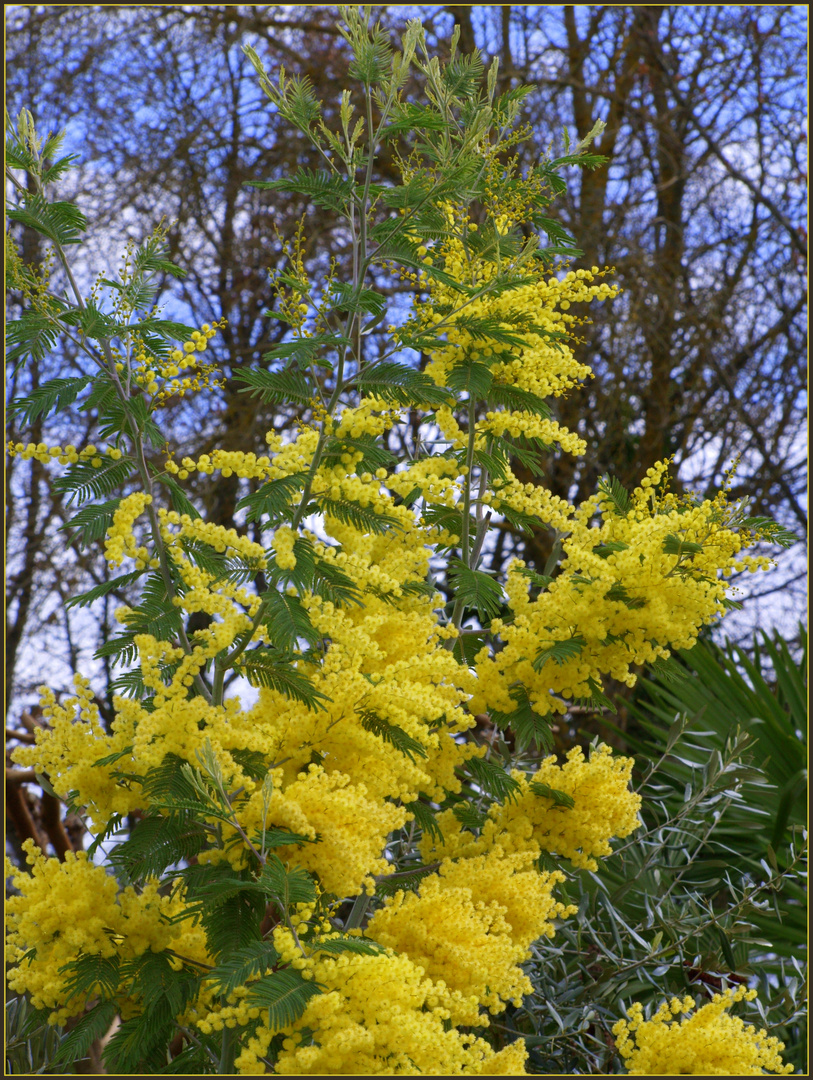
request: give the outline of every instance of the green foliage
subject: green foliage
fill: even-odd
[[[377,942],[360,938],[340,936],[321,941],[314,945],[314,951],[325,952],[331,955],[340,955],[345,952],[360,955],[378,955],[386,950]]]
[[[202,908],[201,921],[206,934],[207,950],[221,962],[237,950],[245,949],[260,937],[260,929],[266,906],[264,897],[260,892],[247,888],[239,888],[239,884],[232,885],[227,879],[221,886],[220,893],[208,897],[208,903]]]
[[[722,649],[703,643],[679,654],[683,677],[674,678],[672,665],[654,669],[654,681],[645,683],[638,702],[632,704],[633,715],[657,746],[665,724],[677,713],[702,716],[703,727],[713,731],[719,746],[737,726],[753,740],[753,758],[764,772],[770,787],[760,792],[760,805],[766,815],[758,829],[752,823],[748,833],[763,846],[752,854],[758,863],[770,844],[775,850],[788,838],[789,830],[805,825],[807,805],[807,685],[806,676],[807,632],[800,626],[801,658],[794,659],[786,642],[776,634],[771,637],[764,633],[755,637],[751,654],[730,642]]]
[[[586,1074],[605,1073],[612,1067],[610,1032],[622,1005],[636,1000],[656,1006],[671,996],[709,994],[721,987],[722,981],[758,980],[765,1016],[753,1020],[787,1042],[784,1058],[800,1065],[804,1043],[803,1014],[789,1005],[788,992],[796,995],[804,977],[800,959],[800,942],[783,921],[777,925],[773,899],[780,896],[780,920],[786,920],[785,903],[804,905],[804,893],[793,886],[802,867],[802,852],[795,848],[784,865],[742,865],[742,853],[763,828],[764,782],[758,771],[741,763],[752,747],[751,738],[729,725],[725,734],[710,731],[703,715],[692,720],[684,713],[667,728],[664,719],[638,759],[645,775],[635,784],[642,796],[644,827],[604,861],[599,873],[582,872],[570,876],[561,898],[576,905],[579,913],[562,923],[553,940],[536,943],[528,970],[535,990],[519,1009],[508,1009],[503,1022],[511,1032],[524,1036],[532,1049],[529,1072]],[[775,948],[786,936],[789,953]],[[702,677],[684,684],[702,688]]]
[[[573,797],[540,781],[532,781],[529,786],[532,793],[540,797],[551,799],[555,807],[573,808],[574,804]]]
[[[9,413],[18,416],[23,424],[30,425],[39,417],[47,417],[50,413],[62,411],[75,401],[77,396],[92,380],[90,375],[72,378],[57,378],[49,380],[35,389],[26,397],[18,399],[11,403]]]
[[[103,1037],[108,1031],[116,1016],[116,1007],[113,1002],[103,1001],[85,1014],[62,1041],[53,1060],[55,1064],[66,1065],[86,1057],[93,1042]]]
[[[449,559],[449,579],[455,595],[465,608],[476,610],[481,620],[485,621],[498,615],[503,604],[503,592],[499,583],[485,572],[472,569],[459,560]]]
[[[7,214],[9,218],[33,229],[48,239],[62,247],[82,243],[81,233],[87,228],[87,219],[73,203],[59,201],[49,202],[39,194],[31,195],[27,194],[22,206],[16,209],[8,209]]]
[[[314,505],[327,516],[331,516],[342,523],[350,525],[362,533],[383,534],[391,530],[401,528],[398,520],[390,515],[379,513],[366,506],[345,498],[334,498],[327,496],[317,496],[314,501]]]
[[[399,890],[410,891],[415,891],[423,880],[438,869],[434,865],[401,871],[397,877],[383,877],[378,880],[376,886],[376,895],[382,897],[394,896]],[[441,839],[440,831],[435,824],[435,838]],[[411,806],[416,806],[414,802]]]
[[[27,996],[16,996],[8,995],[5,1004],[5,1061],[6,1075],[33,1075],[47,1072],[59,1061],[61,1075],[73,1074],[72,1058],[64,1060],[58,1057],[64,1033],[61,1026],[48,1024],[48,1013],[33,1009]]]
[[[560,666],[581,653],[586,644],[585,638],[577,635],[569,639],[557,642],[551,646],[539,650],[532,664],[534,670],[541,671],[547,661],[552,660]]]
[[[514,801],[520,788],[519,782],[508,774],[499,764],[482,757],[471,757],[466,764],[466,769],[474,779],[475,783],[496,802]]]
[[[125,588],[143,576],[141,571],[135,571],[103,582],[87,591],[69,599],[66,603],[66,608],[75,607],[85,607],[114,591]],[[101,515],[95,515],[91,522],[94,526]],[[99,509],[95,507],[91,510]]]
[[[354,192],[352,182],[327,171],[299,168],[290,178],[272,181],[249,181],[248,186],[262,190],[289,192],[308,196],[314,205],[345,213]]]
[[[663,539],[662,548],[664,554],[673,555],[680,557],[701,553],[703,549],[702,544],[682,539],[676,535],[670,533]]]
[[[298,597],[274,590],[269,590],[262,594],[264,605],[264,613],[263,622],[269,633],[275,646],[282,651],[292,652],[298,647],[299,639],[303,639],[312,646],[318,639],[318,634],[311,622],[307,611]]]
[[[290,699],[299,701],[313,711],[324,710],[323,701],[329,700],[328,696],[315,688],[307,677],[277,650],[273,649],[259,648],[244,654],[238,662],[240,673],[244,674],[252,686],[263,687],[275,690]]]
[[[247,521],[262,521],[266,518],[266,524],[271,527],[286,520],[290,512],[292,499],[303,490],[307,480],[307,473],[301,471],[266,483],[256,492],[241,499],[238,503],[236,509],[248,508]]]
[[[626,516],[630,508],[630,495],[617,478],[607,476],[601,478],[598,485],[599,491],[604,495],[609,506],[616,515],[622,517]]]
[[[421,757],[426,757],[426,751],[420,743],[400,728],[384,719],[371,710],[359,710],[362,728],[376,735],[394,747],[406,756],[414,763],[416,754]]]
[[[66,980],[67,999],[68,1003],[76,996],[86,998],[97,993],[105,997],[113,997],[120,978],[120,961],[117,956],[105,957],[94,955],[79,956],[73,963],[60,970],[68,972],[69,976]]]
[[[93,465],[91,461],[83,461],[69,467],[64,474],[53,481],[53,487],[56,492],[66,496],[67,504],[87,502],[91,498],[102,499],[124,485],[133,472],[133,461],[126,456],[122,456],[119,460],[105,459],[98,467]]]
[[[579,703],[599,711],[606,709],[613,713],[617,713],[616,705],[603,693],[601,686],[592,676],[587,678],[588,695],[577,698]]]
[[[112,849],[109,858],[124,885],[142,883],[151,877],[160,877],[168,866],[179,864],[196,856],[207,846],[208,840],[207,830],[187,811],[171,817],[158,816],[143,818],[130,833],[129,839]]]
[[[266,861],[259,879],[259,887],[270,896],[284,909],[293,904],[313,902],[317,896],[314,882],[310,874],[299,866],[287,871],[278,856],[271,854]]]
[[[345,436],[340,439],[330,439],[326,444],[323,460],[325,466],[330,467],[340,463],[344,455],[361,453],[363,455],[356,465],[356,471],[359,475],[365,472],[374,472],[379,468],[388,468],[396,464],[397,460],[394,455],[379,445],[373,436],[363,436],[357,438]]]
[[[280,1029],[294,1023],[302,1014],[308,1002],[312,997],[321,993],[321,987],[312,981],[306,981],[298,972],[287,969],[265,977],[252,985],[247,1000],[251,1003],[268,1009],[268,1027]]]
[[[238,987],[249,984],[265,974],[268,969],[274,967],[278,960],[278,955],[270,943],[263,940],[255,941],[243,948],[236,950],[225,958],[207,974],[207,980],[217,994],[228,996]]]
[[[449,397],[448,392],[436,386],[428,376],[402,364],[388,361],[380,361],[365,366],[356,379],[358,389],[363,395],[380,397],[385,401],[396,405],[417,407],[447,404]]]
[[[76,530],[71,537],[72,542],[76,542],[85,547],[103,537],[112,523],[113,515],[121,500],[117,498],[101,504],[86,506],[75,515],[61,529],[66,531],[70,529]]]
[[[745,518],[740,524],[742,528],[750,529],[771,543],[786,549],[792,546],[799,541],[799,537],[790,530],[780,525],[772,519],[762,516]]]
[[[527,691],[524,687],[518,686],[511,689],[511,696],[518,706],[511,712],[507,713],[496,710],[491,710],[491,719],[501,730],[510,729],[516,737],[517,749],[520,753],[530,746],[535,746],[547,753],[553,749],[553,740],[550,721],[533,709]]]
[[[430,835],[432,839],[437,841],[442,842],[443,838],[443,834],[441,829],[436,820],[435,815],[430,805],[422,799],[419,799],[405,804],[406,808],[413,816],[415,821],[422,831]]]
[[[40,362],[55,346],[60,337],[60,328],[55,314],[62,309],[58,301],[52,300],[53,315],[37,309],[27,309],[20,319],[10,320],[6,325],[7,360],[21,362],[29,358]],[[30,406],[27,411],[21,402],[20,411],[25,415],[30,415]],[[39,402],[32,393],[33,405],[39,408]],[[10,412],[17,412],[13,402],[10,407]]]
[[[288,370],[274,373],[259,369],[246,369],[235,372],[234,377],[237,382],[242,382],[253,388],[250,392],[252,397],[259,396],[265,403],[295,402],[302,404],[309,404],[313,398],[313,391],[304,374],[296,370]],[[310,349],[302,342],[297,342],[298,348]]]

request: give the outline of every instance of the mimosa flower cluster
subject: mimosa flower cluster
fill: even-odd
[[[628,1010],[628,1020],[621,1020],[612,1029],[629,1075],[729,1075],[736,1076],[793,1073],[793,1066],[783,1064],[780,1054],[785,1047],[779,1040],[731,1015],[730,1010],[735,1003],[756,998],[756,991],[740,987],[715,994],[712,1001],[698,1008],[691,996],[663,1003],[649,1020],[645,1020],[642,1004],[636,1002]]]

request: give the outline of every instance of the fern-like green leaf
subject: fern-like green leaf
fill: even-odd
[[[259,648],[243,654],[239,661],[239,672],[245,675],[252,686],[272,689],[282,694],[288,699],[300,701],[313,711],[326,710],[322,702],[330,700],[328,696],[315,688],[306,675],[297,670],[290,662],[282,659],[278,650]]]
[[[669,658],[658,657],[649,667],[652,676],[666,684],[676,684],[684,682],[689,677],[689,673],[686,668],[677,663],[673,659]]]
[[[27,397],[16,399],[10,403],[9,412],[13,415],[19,416],[25,425],[29,425],[39,416],[46,417],[52,413],[61,411],[74,402],[78,394],[93,380],[89,375],[72,378],[57,378],[49,380],[33,390]]]
[[[466,802],[461,802],[454,805],[452,811],[457,820],[465,827],[472,830],[482,828],[486,820],[487,816],[485,812],[479,811],[470,804]]]
[[[599,480],[598,489],[605,497],[606,501],[616,516],[626,517],[631,506],[629,493],[617,478],[605,476]]]
[[[63,247],[82,242],[81,233],[87,229],[87,219],[73,203],[61,201],[49,202],[40,195],[25,195],[22,207],[9,209],[6,216],[29,227]]]
[[[65,604],[65,608],[78,607],[86,607],[106,595],[118,589],[123,589],[132,584],[142,576],[143,571],[135,571],[101,583],[87,591],[69,599]]]
[[[386,297],[373,289],[363,288],[355,289],[349,284],[335,281],[332,286],[330,298],[333,311],[349,313],[365,312],[380,316],[386,309]]]
[[[9,321],[6,325],[6,356],[9,363],[31,357],[41,361],[47,353],[53,350],[59,338],[60,330],[55,320],[61,308],[54,304],[57,309],[51,318],[47,312],[36,309],[27,309],[19,319]]]
[[[255,834],[255,844],[259,847],[264,846],[267,850],[290,845],[300,845],[319,842],[318,840],[304,835],[295,833],[283,828],[271,827],[264,830],[257,830]]]
[[[351,181],[324,170],[313,170],[300,167],[293,175],[285,179],[272,181],[248,181],[246,185],[259,189],[294,193],[307,196],[315,205],[344,213],[348,208],[355,189]]]
[[[220,964],[224,958],[234,954],[236,950],[245,948],[260,938],[260,927],[265,914],[266,904],[264,896],[261,892],[249,889],[244,889],[227,897],[218,906],[204,905],[201,920],[206,934],[207,948],[217,959]]]
[[[450,396],[448,392],[436,386],[428,376],[404,365],[388,361],[381,361],[364,367],[356,380],[360,392],[364,395],[380,397],[384,400],[398,405],[415,407],[441,405],[447,404]]]
[[[286,969],[265,977],[252,985],[246,999],[248,1003],[268,1009],[268,1026],[273,1030],[280,1030],[296,1022],[304,1011],[309,1000],[323,991],[320,985],[312,981],[307,981],[297,972],[290,969]]]
[[[421,882],[428,876],[437,872],[437,867],[428,866],[415,868],[413,872],[400,871],[397,877],[382,877],[376,883],[376,895],[383,897],[392,896],[401,890],[405,892],[416,891]],[[439,829],[436,839],[442,839]]]
[[[316,897],[316,886],[310,874],[300,866],[287,871],[279,858],[273,853],[268,856],[257,883],[267,896],[271,896],[285,911],[291,904],[312,902]]]
[[[211,986],[215,994],[229,996],[238,987],[246,985],[264,974],[278,962],[278,955],[272,945],[261,939],[236,950],[231,954],[223,958],[207,975],[207,981]]]
[[[201,515],[195,506],[188,498],[177,481],[171,476],[165,473],[158,473],[156,479],[168,489],[172,509],[181,515],[185,514],[194,520],[200,519]]]
[[[497,802],[514,801],[520,788],[519,782],[508,774],[500,765],[480,757],[472,757],[466,761],[466,769],[481,789],[486,792]]]
[[[176,754],[169,753],[164,756],[160,764],[150,769],[139,781],[143,792],[148,801],[152,802],[177,800],[182,801],[194,801],[196,794],[195,789],[182,768],[187,763]]]
[[[319,636],[311,621],[307,611],[298,597],[274,590],[270,590],[261,595],[266,611],[263,621],[275,646],[284,651],[293,652],[298,648],[299,639],[304,639],[311,645],[315,644]]]
[[[360,591],[356,583],[337,566],[327,559],[317,558],[314,563],[314,569],[312,587],[315,593],[337,606],[346,606],[352,604],[358,606],[364,606]],[[295,555],[297,545],[293,547]]]
[[[85,546],[102,538],[112,523],[113,515],[121,500],[117,498],[98,505],[92,505],[84,508],[64,525],[60,527],[60,531],[76,530],[70,542],[78,542]]]
[[[273,526],[289,518],[291,513],[291,501],[295,495],[303,490],[309,474],[304,470],[265,483],[258,491],[242,498],[238,503],[236,509],[248,508],[247,521],[261,521],[267,518],[267,523]]]
[[[673,533],[669,533],[664,539],[662,543],[662,550],[664,554],[680,557],[687,555],[692,555],[701,553],[703,549],[702,544],[682,539]]]
[[[150,1011],[124,1021],[107,1043],[103,1052],[103,1060],[107,1071],[119,1075],[135,1074],[150,1075],[166,1063],[167,1045],[175,1030],[173,1019],[165,1010],[163,1015]]]
[[[232,758],[248,776],[256,780],[263,780],[269,771],[267,759],[262,752],[239,747],[232,747],[228,752]]]
[[[415,764],[415,754],[425,758],[427,754],[425,749],[419,742],[396,725],[391,724],[369,709],[357,710],[361,722],[361,726],[367,731],[381,738],[392,745]]]
[[[529,786],[531,792],[535,795],[552,800],[554,806],[565,808],[573,808],[574,804],[574,800],[572,796],[567,793],[551,787],[540,781],[532,781]]]
[[[235,381],[247,384],[244,394],[250,392],[252,397],[258,396],[267,403],[280,404],[292,402],[305,405],[310,404],[314,396],[314,392],[305,375],[295,370],[276,372],[248,368],[236,371],[233,376]]]
[[[602,559],[606,559],[612,553],[628,550],[629,545],[621,541],[616,541],[610,540],[593,546],[592,551]]]
[[[497,499],[492,504],[494,510],[502,516],[513,528],[530,536],[536,529],[543,527],[543,521],[538,517],[512,507],[505,499]]]
[[[538,651],[532,665],[535,671],[540,672],[548,660],[552,660],[560,666],[581,653],[586,644],[586,640],[577,634],[569,639],[559,641],[548,647]]]
[[[800,538],[794,533],[770,518],[764,517],[748,517],[741,522],[740,528],[751,530],[759,534],[762,539],[786,549],[798,542]]]
[[[447,386],[458,395],[462,393],[468,394],[470,398],[483,399],[487,397],[492,386],[493,376],[487,365],[479,361],[465,361],[452,367],[448,373],[446,379]]]
[[[465,609],[475,609],[483,622],[497,617],[502,607],[503,595],[500,583],[483,571],[472,570],[457,559],[450,559],[449,564],[449,579],[454,596],[463,602]]]
[[[528,567],[515,567],[512,572],[519,574],[529,580],[531,584],[541,589],[546,589],[552,582],[554,578],[539,573],[532,568]]]
[[[181,1012],[189,999],[195,996],[198,989],[198,978],[190,966],[184,965],[176,971],[167,953],[148,950],[138,956],[122,964],[120,971],[122,981],[129,984],[129,993],[140,1000],[145,1011],[155,1014],[168,1013],[170,1018]]]
[[[427,527],[440,529],[448,532],[459,539],[463,530],[463,520],[462,513],[454,507],[430,504],[425,507],[422,514],[422,524]]]
[[[523,752],[529,745],[533,745],[546,752],[550,752],[554,746],[550,720],[533,710],[527,690],[521,686],[511,688],[510,696],[516,703],[516,708],[511,712],[491,711],[492,721],[501,729],[509,728],[514,732],[518,752]]]
[[[420,799],[412,802],[404,803],[405,807],[414,818],[420,828],[434,840],[438,842],[443,842],[443,833],[437,822],[434,811],[427,803]]]
[[[549,419],[551,415],[550,407],[545,400],[537,395],[518,387],[497,383],[493,383],[486,396],[486,402],[488,406],[499,405],[511,411],[522,411],[544,419]]]
[[[65,973],[64,988],[66,995],[64,1001],[65,1005],[75,997],[85,998],[97,994],[109,998],[114,996],[120,981],[120,961],[117,956],[105,957],[95,954],[84,954],[59,969],[61,973]]]
[[[581,697],[576,699],[579,703],[600,711],[607,709],[614,714],[617,714],[617,709],[610,699],[604,694],[600,684],[592,677],[588,677],[587,684],[590,692],[588,696]]]
[[[493,444],[502,451],[508,459],[516,459],[520,464],[534,475],[539,476],[545,476],[545,471],[542,455],[550,449],[537,440],[528,440],[520,438],[514,440],[499,436],[493,436]]]
[[[355,438],[351,437],[332,438],[327,441],[322,461],[323,466],[330,468],[342,462],[347,455],[363,455],[354,466],[357,475],[366,472],[374,472],[379,468],[388,468],[395,464],[397,460],[394,455],[378,444],[374,436],[360,436]]]
[[[350,525],[362,534],[371,533],[377,535],[382,535],[392,530],[401,530],[401,525],[397,518],[390,515],[379,513],[370,507],[346,498],[333,499],[323,494],[315,498],[315,504],[321,512],[328,516],[332,516],[344,524]]]
[[[605,594],[604,598],[613,601],[623,603],[628,609],[635,610],[645,607],[647,602],[643,597],[631,597],[622,583],[616,582],[611,587]]]
[[[316,942],[309,943],[314,954],[318,952],[324,952],[330,955],[340,955],[345,952],[357,955],[378,955],[385,951],[385,947],[372,940],[354,937],[338,936]]]
[[[134,464],[130,458],[124,456],[116,462],[111,459],[102,459],[102,464],[96,468],[90,461],[80,462],[74,465],[62,476],[53,481],[53,487],[56,492],[67,497],[66,501],[69,505],[74,502],[83,503],[91,498],[102,499],[123,486],[132,475]]]
[[[168,866],[188,860],[203,850],[208,841],[208,835],[204,827],[186,814],[172,817],[147,817],[140,821],[132,831],[129,839],[113,848],[109,856],[110,861],[127,884],[138,884],[151,877],[159,877]]]
[[[52,1064],[66,1065],[86,1057],[90,1048],[94,1041],[101,1038],[109,1031],[117,1012],[116,1003],[109,1001],[102,1001],[82,1017],[62,1041]]]
[[[430,107],[405,102],[398,105],[393,111],[393,120],[380,131],[380,138],[386,140],[415,131],[444,131],[448,129],[449,123],[441,113]]]

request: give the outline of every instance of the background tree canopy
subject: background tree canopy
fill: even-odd
[[[579,237],[584,254],[573,266],[612,265],[623,294],[581,327],[580,355],[597,373],[588,386],[559,402],[557,419],[586,437],[591,452],[582,460],[551,456],[545,481],[554,493],[580,501],[607,470],[631,487],[654,461],[673,454],[681,483],[706,495],[736,455],[742,455],[732,494],[753,498],[752,514],[769,514],[801,536],[806,530],[805,463],[805,22],[801,8],[551,7],[500,5],[381,9],[381,17],[394,33],[416,12],[441,56],[457,21],[463,49],[499,56],[502,90],[521,82],[534,85],[525,112],[533,136],[522,153],[541,156],[549,133],[567,130],[575,143],[602,117],[608,126],[595,147],[610,163],[597,171],[572,170],[554,208],[563,231]],[[342,232],[329,207],[246,186],[246,181],[279,178],[315,164],[311,147],[288,131],[264,99],[239,44],[252,42],[268,67],[308,76],[320,97],[337,103],[349,59],[331,7],[254,6],[12,8],[8,17],[9,112],[31,104],[41,130],[67,128],[70,149],[80,156],[79,187],[65,193],[91,210],[90,233],[117,255],[129,237],[140,239],[163,217],[168,225],[171,251],[188,276],[166,284],[173,299],[167,315],[197,322],[224,316],[229,320],[216,358],[226,377],[217,408],[170,402],[168,422],[192,455],[223,445],[247,451],[260,445],[271,421],[260,400],[241,393],[232,373],[243,364],[257,364],[285,329],[262,313],[274,302],[268,275],[282,266],[282,240],[308,210],[303,250],[311,272],[326,271],[327,239],[342,258]],[[9,470],[8,683],[27,702],[41,677],[43,655],[68,678],[108,634],[108,612],[66,611],[63,602],[79,579],[88,587],[108,573],[102,558],[75,551],[59,526],[71,516],[60,495],[43,483],[43,466],[14,459]],[[804,565],[802,543],[780,554],[780,570],[752,586],[746,612],[726,622],[726,631],[747,637],[754,622],[772,621],[792,635],[803,607]],[[489,557],[495,568],[517,554],[541,571],[552,557],[552,536],[505,523]],[[19,396],[54,374],[79,374],[81,358],[46,350],[22,371],[12,369],[10,390]],[[238,481],[199,479],[212,521],[233,525]],[[93,410],[75,414],[73,430],[34,434],[78,442],[94,439]],[[19,229],[26,259],[36,255],[36,234]],[[294,405],[277,425],[290,426],[307,407]],[[407,298],[392,292],[393,310]]]

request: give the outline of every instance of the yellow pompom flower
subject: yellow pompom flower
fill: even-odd
[[[629,790],[633,759],[613,756],[609,746],[601,745],[586,760],[580,747],[574,747],[568,752],[565,766],[558,766],[554,755],[545,759],[537,772],[528,782],[522,774],[514,773],[523,790],[517,799],[494,807],[490,813],[493,831],[484,828],[484,835],[490,835],[509,849],[526,850],[529,845],[569,859],[575,866],[595,871],[598,867],[596,857],[611,855],[610,838],[624,838],[639,827],[638,814],[642,798]],[[572,808],[558,805],[551,799],[535,793],[530,785],[535,781],[570,796],[574,804]]]
[[[650,1020],[644,1020],[642,1004],[636,1002],[627,1010],[628,1020],[620,1020],[613,1028],[617,1046],[630,1075],[761,1075],[767,1072],[783,1075],[794,1072],[792,1065],[784,1065],[780,1055],[785,1046],[765,1031],[756,1029],[728,1013],[733,1004],[742,1000],[754,1000],[757,991],[739,987],[714,996],[710,1003],[697,1009],[692,997],[664,1002]]]
[[[302,1016],[284,1032],[286,1037],[275,1067],[278,1075],[525,1075],[524,1064],[527,1055],[522,1039],[497,1054],[483,1039],[449,1026],[450,1010],[459,1011],[459,996],[427,978],[422,969],[404,954],[357,955],[345,952],[336,957],[319,952],[317,943],[303,971],[325,989],[323,993],[311,998]],[[262,1038],[237,1060],[242,1074],[262,1073],[262,1064],[256,1061],[256,1052],[266,1040]],[[282,958],[296,954],[289,932],[278,927],[274,932],[274,944]]]
[[[446,877],[436,874],[424,879],[417,893],[398,892],[378,910],[368,924],[367,935],[382,944],[408,956],[432,978],[467,996],[472,996],[492,1013],[502,1012],[509,1001],[518,1006],[523,996],[532,992],[532,985],[519,966],[528,957],[527,946],[512,939],[512,928],[505,920],[506,908],[494,900],[475,900],[471,887],[455,885],[453,873]]]

